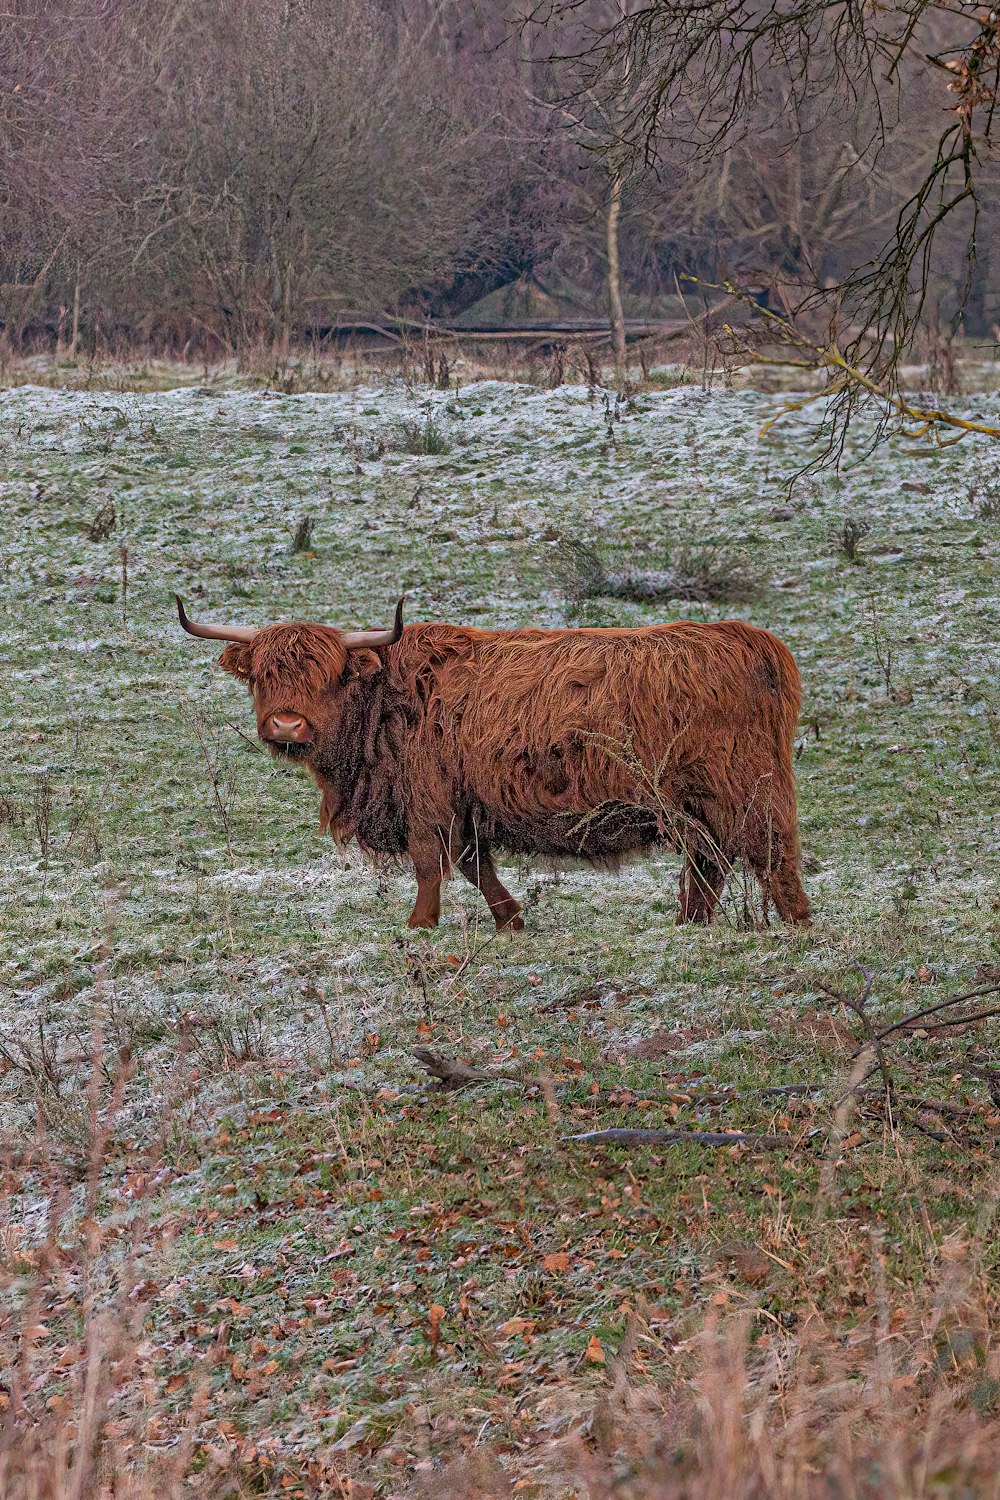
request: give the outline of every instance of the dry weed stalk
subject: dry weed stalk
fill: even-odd
[[[164,1427],[163,1407],[157,1412],[153,1347],[143,1342],[143,1329],[162,1264],[163,1237],[155,1228],[151,1209],[167,1168],[164,1149],[185,1090],[183,1067],[176,1069],[161,1098],[159,1124],[147,1149],[136,1157],[119,1138],[125,1094],[133,1075],[128,1051],[108,1057],[104,1025],[110,981],[108,942],[96,966],[90,1042],[91,1066],[78,1116],[85,1121],[82,1160],[67,1159],[61,1142],[52,1140],[44,1109],[38,1109],[36,1138],[31,1148],[18,1151],[7,1141],[0,1159],[3,1213],[0,1222],[0,1493],[4,1500],[170,1500],[193,1493],[189,1483],[202,1466],[200,1426],[207,1410],[211,1373],[222,1357],[225,1341],[221,1330],[201,1359],[186,1407]],[[210,1465],[195,1491],[216,1500],[242,1493],[234,1462]],[[115,1183],[113,1223],[103,1218],[102,1198],[111,1174]],[[37,1091],[45,1080],[28,1075]]]
[[[632,1361],[611,1359],[608,1385],[597,1394],[593,1415],[568,1438],[543,1437],[512,1457],[479,1449],[470,1465],[495,1486],[500,1475],[538,1485],[537,1493],[585,1495],[591,1500],[830,1500],[830,1496],[851,1496],[853,1500],[915,1500],[919,1497],[968,1495],[993,1500],[1000,1494],[996,1455],[1000,1441],[1000,1362],[996,1298],[981,1267],[970,1263],[965,1246],[943,1244],[936,1273],[905,1303],[887,1279],[884,1248],[874,1233],[865,1278],[866,1316],[836,1328],[818,1308],[792,1332],[760,1309],[735,1310],[733,1289],[720,1289],[699,1331],[672,1348],[670,1389],[644,1386]],[[470,1460],[465,1458],[435,1477],[435,1500],[466,1500]],[[624,1342],[639,1351],[658,1341],[641,1318]],[[485,1488],[483,1494],[509,1494],[511,1489]]]

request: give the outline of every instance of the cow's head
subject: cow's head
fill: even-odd
[[[276,624],[258,629],[195,624],[188,619],[180,597],[176,595],[180,624],[190,634],[203,638],[227,641],[219,665],[246,684],[253,698],[259,736],[274,752],[295,759],[304,759],[337,712],[337,697],[350,653],[369,651],[395,643],[402,633],[402,597],[398,602],[393,626],[388,630],[342,631],[327,626],[303,623]],[[370,658],[373,669],[377,659]]]

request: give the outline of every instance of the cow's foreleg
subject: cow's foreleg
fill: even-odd
[[[696,923],[707,923],[711,920],[727,878],[728,872],[724,865],[700,850],[689,850],[681,876],[680,887],[680,910],[677,921],[678,925],[689,922]]]
[[[494,918],[498,931],[523,931],[524,925],[519,904],[499,879],[488,850],[476,846],[464,854],[456,861],[460,871],[483,895]]]
[[[438,926],[440,914],[442,881],[447,873],[440,846],[432,846],[426,850],[411,850],[417,882],[417,898],[407,924],[410,928],[430,928]]]

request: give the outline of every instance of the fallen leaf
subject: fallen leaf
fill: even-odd
[[[763,1284],[772,1272],[773,1264],[758,1248],[748,1246],[736,1246],[729,1253],[729,1259],[734,1272],[745,1283],[755,1286]]]
[[[514,1317],[502,1325],[498,1330],[499,1335],[504,1338],[508,1338],[532,1332],[536,1326],[536,1320],[531,1320],[518,1317]]]
[[[228,1311],[233,1317],[241,1317],[246,1316],[250,1309],[245,1305],[240,1303],[234,1298],[225,1298],[215,1302],[215,1308],[220,1311]],[[235,1247],[235,1241],[232,1241],[226,1248]]]
[[[585,1361],[589,1363],[602,1364],[606,1363],[606,1356],[602,1346],[596,1335],[591,1335],[584,1357]]]
[[[563,1251],[546,1254],[542,1260],[542,1266],[545,1271],[552,1273],[564,1272],[569,1269],[570,1259],[568,1253]]]
[[[428,1323],[428,1335],[432,1353],[436,1353],[437,1346],[440,1340],[440,1326],[445,1313],[445,1308],[439,1304],[432,1304],[429,1310]]]

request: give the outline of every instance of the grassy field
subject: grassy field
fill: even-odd
[[[686,385],[608,402],[600,393],[487,382],[446,394],[403,385],[297,397],[212,389],[96,394],[25,386],[0,394],[4,766],[0,778],[4,934],[0,1018],[0,1277],[0,1486],[5,1496],[99,1492],[44,1487],[95,1464],[110,1493],[405,1495],[995,1495],[1000,1393],[996,1271],[1000,1038],[995,1018],[934,1030],[938,1017],[886,1039],[886,1073],[849,1084],[864,1030],[1000,979],[1000,473],[996,450],[976,438],[924,458],[855,430],[842,470],[788,480],[816,448],[809,410],[756,437],[783,397]],[[435,934],[406,931],[414,881],[320,840],[315,789],[257,748],[248,698],[176,624],[175,588],[199,618],[250,624],[303,617],[353,627],[386,623],[403,589],[409,617],[497,626],[634,623],[743,615],[784,637],[806,683],[797,768],[811,931],[766,927],[738,881],[710,930],[675,929],[678,860],[662,855],[613,876],[580,869],[500,869],[526,910],[527,932],[498,939],[477,893],[455,881]],[[585,542],[611,570],[659,569],[711,579],[712,602],[647,604],[577,591],[565,581],[568,542]],[[568,1138],[611,1127],[746,1130],[782,1143],[611,1145]],[[434,1088],[414,1046],[492,1074],[454,1092]],[[864,1018],[836,998],[860,995],[871,974]],[[1000,397],[967,398],[995,420]]]

